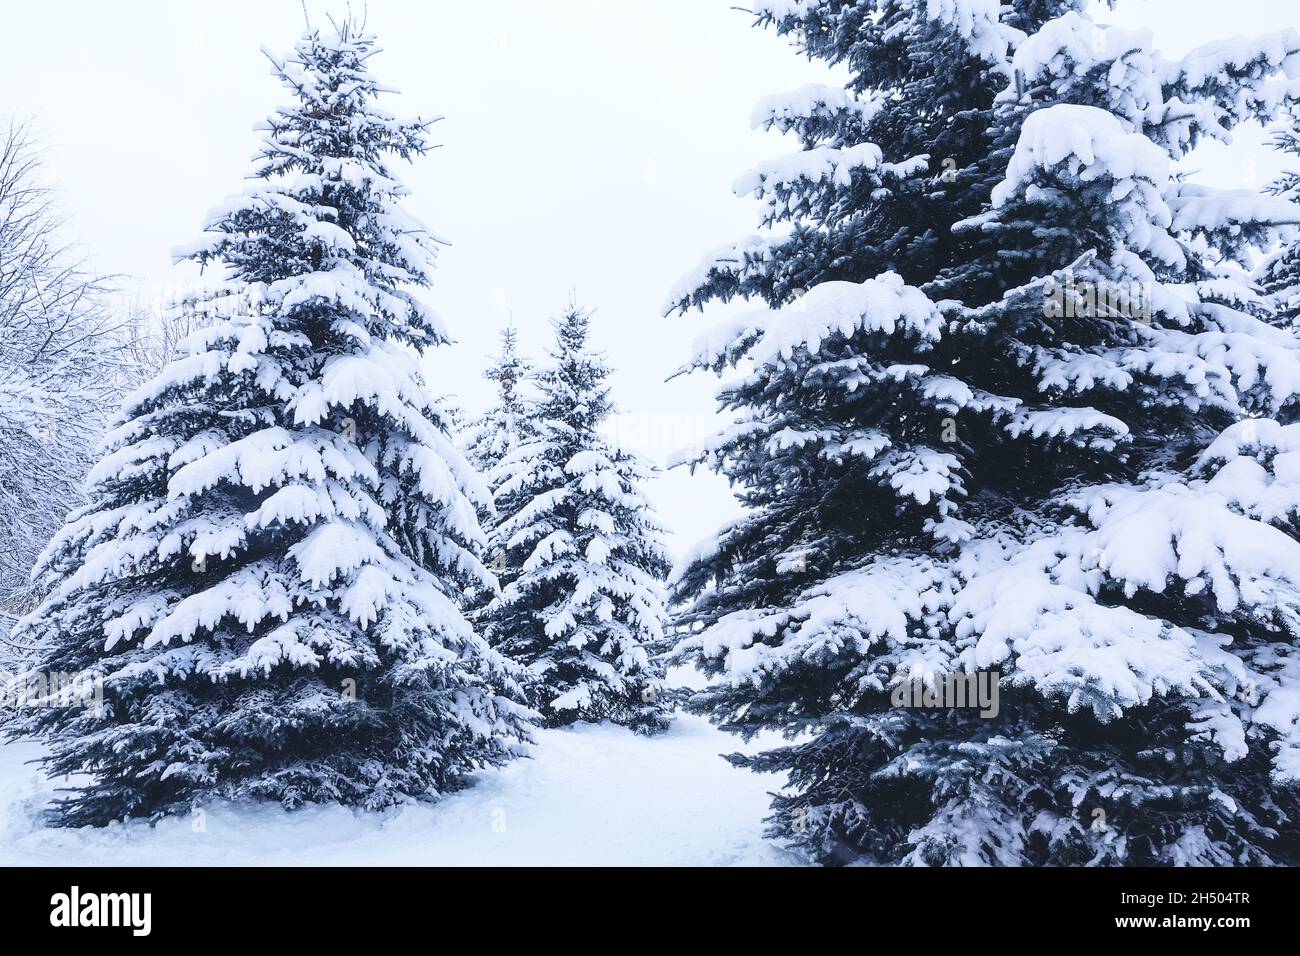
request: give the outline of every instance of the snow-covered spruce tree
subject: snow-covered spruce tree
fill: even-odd
[[[481,474],[490,476],[507,455],[532,436],[532,423],[526,391],[530,372],[529,363],[518,353],[517,331],[510,325],[503,329],[501,335],[501,351],[493,364],[485,373],[485,377],[495,384],[497,392],[495,404],[481,417],[468,426],[463,439],[466,456],[471,465]],[[514,513],[520,504],[499,494],[499,480],[488,482],[495,510],[482,516],[487,530],[487,544],[484,554],[485,561],[496,573],[500,586],[510,584],[514,572],[505,560],[505,548],[496,531],[501,515]]]
[[[946,266],[930,284],[893,258],[806,273],[803,296],[733,322],[701,341],[693,366],[742,371],[719,395],[737,420],[697,457],[741,486],[749,513],[696,550],[672,576],[689,634],[678,649],[716,679],[691,705],[742,736],[774,728],[800,740],[736,763],[790,775],[775,803],[769,831],[827,862],[978,864],[1295,863],[1300,856],[1297,634],[1300,629],[1300,476],[1288,467],[1300,430],[1258,416],[1286,413],[1300,397],[1300,342],[1250,315],[1260,302],[1239,268],[1245,246],[1298,215],[1288,202],[1185,183],[1173,166],[1199,139],[1275,113],[1300,72],[1295,35],[1206,47],[1175,63],[1158,57],[1145,33],[1098,27],[1070,4],[808,2],[763,4],[759,18],[802,36],[812,53],[867,74],[886,48],[866,12],[904,16],[918,45],[930,30],[1008,37],[993,67],[1007,82],[990,109],[993,152],[1006,166],[978,215],[948,223]],[[843,176],[811,137],[798,156],[768,167],[795,170],[775,211],[799,223],[787,241],[752,242],[741,272],[783,274],[783,259],[821,261],[817,237],[850,220],[875,223],[875,204],[896,189],[895,131],[908,125],[885,104],[842,150],[878,143],[878,158]],[[908,706],[913,678],[934,692],[955,675],[985,671],[1002,677],[995,708]],[[725,271],[711,258],[679,307],[728,294]],[[798,96],[785,110],[806,130],[835,130],[822,104]],[[853,115],[873,86],[861,83],[840,111]],[[936,102],[965,94],[935,86]],[[835,189],[837,202],[807,203]]]
[[[999,12],[997,3],[942,5],[918,0],[760,3],[757,22],[795,40],[807,56],[850,70],[846,89],[810,86],[760,101],[753,124],[796,134],[801,151],[766,163],[737,180],[735,191],[766,199],[765,232],[715,252],[673,294],[669,304],[681,310],[734,295],[763,298],[774,312],[747,316],[701,342],[691,368],[744,366],[750,374],[726,384],[718,398],[737,420],[689,462],[719,470],[734,483],[749,512],[680,564],[669,583],[682,607],[675,624],[699,633],[680,644],[680,656],[721,680],[694,699],[693,708],[746,737],[765,729],[818,730],[818,749],[775,753],[759,764],[771,770],[805,768],[808,776],[795,781],[797,800],[778,799],[771,833],[801,841],[823,860],[900,856],[922,788],[902,780],[896,794],[872,793],[879,814],[869,831],[860,824],[868,795],[856,782],[870,777],[880,756],[858,751],[873,735],[856,711],[915,728],[923,718],[887,709],[892,661],[871,640],[885,618],[898,627],[897,593],[927,590],[900,560],[901,579],[847,582],[840,576],[906,544],[918,563],[936,542],[954,547],[965,530],[952,516],[963,494],[961,462],[942,438],[951,432],[947,381],[923,364],[944,323],[919,284],[935,285],[934,296],[996,297],[1001,263],[980,235],[955,236],[952,227],[985,207],[1010,153],[994,144],[995,98],[1012,80],[1008,49],[1029,30],[1078,2],[1018,2]],[[826,583],[860,592],[875,621],[833,626],[829,641],[786,633],[783,614]],[[880,655],[874,697],[865,700],[856,669]]]
[[[1292,237],[1260,266],[1257,277],[1269,297],[1276,323],[1282,327],[1294,330],[1300,329],[1300,239]],[[1291,108],[1286,115],[1286,122],[1274,133],[1274,146],[1289,157],[1300,157],[1300,108]],[[1273,195],[1300,202],[1300,169],[1287,169],[1267,190]]]
[[[375,106],[382,88],[368,71],[374,40],[347,23],[329,35],[310,30],[273,72],[296,98],[266,121],[254,187],[213,214],[192,258],[225,269],[225,296],[213,303],[214,322],[191,337],[187,352],[131,397],[90,480],[90,503],[73,515],[42,558],[41,570],[58,582],[51,596],[17,628],[42,642],[44,669],[103,675],[103,708],[36,707],[14,730],[46,741],[50,774],[88,771],[92,780],[55,809],[63,824],[99,824],[129,816],[157,816],[211,797],[271,797],[290,807],[306,801],[336,801],[373,808],[454,788],[466,772],[516,756],[529,733],[512,666],[471,629],[460,611],[466,587],[491,580],[475,555],[483,540],[475,515],[487,491],[450,441],[444,415],[420,382],[418,353],[448,340],[442,326],[411,290],[428,284],[437,240],[399,204],[406,191],[388,169],[389,160],[423,154],[427,123],[399,121]]]
[[[602,356],[588,349],[589,315],[572,306],[555,322],[556,342],[546,366],[534,374],[538,397],[530,416],[529,437],[511,451],[489,474],[500,512],[494,536],[504,550],[503,593],[487,608],[485,632],[496,648],[529,668],[531,701],[550,727],[606,719],[646,733],[666,728],[669,719],[662,665],[649,652],[663,640],[662,581],[670,565],[660,541],[662,533],[641,490],[649,469],[634,456],[613,446],[599,430],[613,410],[606,383],[609,371]]]
[[[467,430],[465,441],[466,458],[479,471],[485,473],[497,464],[520,443],[529,425],[525,388],[530,371],[529,363],[518,353],[517,330],[511,324],[501,331],[501,351],[491,366],[483,376],[496,385],[496,403],[481,417],[472,423]]]

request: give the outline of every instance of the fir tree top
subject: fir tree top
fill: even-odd
[[[587,348],[590,320],[587,312],[571,307],[552,323],[556,335],[555,344],[548,352],[551,362],[538,376],[537,381],[542,396],[538,410],[542,418],[571,430],[575,437],[579,434],[589,435],[595,432],[614,410],[606,382],[609,370],[602,355]]]
[[[501,349],[493,363],[484,373],[484,377],[496,385],[496,401],[490,409],[467,428],[463,439],[467,457],[480,472],[487,473],[517,444],[527,435],[529,427],[529,400],[525,393],[526,381],[530,373],[530,364],[518,353],[517,332],[512,324],[501,330]]]
[[[485,373],[485,377],[497,385],[499,407],[517,414],[523,410],[521,385],[528,372],[528,363],[518,354],[517,331],[511,323],[501,331],[501,348],[497,361]]]
[[[263,182],[211,214],[203,241],[176,254],[205,264],[222,263],[230,278],[250,285],[249,292],[290,309],[302,301],[332,301],[368,318],[367,332],[422,347],[448,341],[443,324],[406,286],[427,286],[441,240],[397,203],[408,191],[387,168],[389,156],[408,160],[427,151],[427,127],[441,118],[401,120],[375,105],[379,95],[392,92],[369,73],[367,62],[379,51],[373,38],[345,21],[331,37],[312,29],[296,44],[293,56],[282,59],[265,50],[274,74],[297,101],[278,110],[256,128],[266,132],[251,175]]]

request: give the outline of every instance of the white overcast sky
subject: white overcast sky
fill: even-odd
[[[476,4],[446,0],[370,0],[366,15],[385,52],[371,61],[379,80],[402,91],[385,105],[400,115],[446,116],[432,131],[439,148],[401,173],[413,192],[408,206],[453,245],[444,250],[429,298],[459,341],[431,363],[431,386],[477,412],[490,393],[479,377],[506,318],[512,315],[526,350],[537,355],[550,338],[546,322],[575,292],[579,302],[595,310],[593,339],[615,365],[614,396],[626,414],[618,435],[659,463],[675,444],[697,440],[708,426],[715,382],[705,376],[663,381],[687,357],[692,339],[725,310],[663,319],[660,309],[672,284],[711,248],[755,230],[758,206],[732,196],[730,184],[744,169],[790,148],[776,135],[749,130],[749,116],[758,98],[826,77],[735,6],[744,0],[498,0]],[[5,0],[5,53],[0,59],[0,112],[35,118],[74,240],[83,244],[98,270],[133,277],[129,289],[147,305],[179,281],[169,261],[170,247],[196,238],[206,211],[240,188],[258,139],[250,127],[286,98],[259,50],[288,51],[305,24],[299,0],[224,0],[217,4],[155,0]],[[1123,0],[1105,19],[1153,28],[1161,51],[1173,56],[1210,40],[1300,26],[1296,0]],[[737,508],[721,479],[676,471],[657,480],[651,493],[678,550],[709,533]],[[1279,165],[1254,131],[1229,148],[1209,147],[1195,158],[1207,182],[1241,186],[1268,180]],[[347,9],[342,2],[306,1],[314,23]]]

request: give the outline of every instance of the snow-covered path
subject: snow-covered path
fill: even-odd
[[[337,807],[310,807],[288,814],[272,806],[213,805],[202,817],[168,819],[153,827],[144,824],[69,831],[42,827],[36,815],[55,787],[26,762],[39,752],[33,744],[0,746],[0,864],[139,865],[477,865],[768,865],[792,862],[780,849],[760,835],[769,797],[778,780],[734,768],[717,755],[742,748],[699,718],[680,715],[667,735],[646,739],[609,725],[540,732],[534,757],[481,775],[477,784],[434,805],[409,807],[383,814],[356,813]]]

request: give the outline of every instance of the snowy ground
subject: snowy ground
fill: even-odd
[[[698,717],[679,716],[669,734],[647,740],[609,725],[541,732],[534,757],[481,775],[477,784],[436,804],[377,814],[356,813],[339,807],[312,807],[288,814],[273,806],[209,806],[201,833],[194,818],[168,819],[154,826],[140,823],[103,829],[61,830],[43,827],[38,814],[57,786],[24,762],[40,753],[34,744],[0,745],[0,864],[65,865],[546,865],[773,865],[794,861],[760,834],[769,796],[778,779],[733,768],[717,755],[742,748]]]

